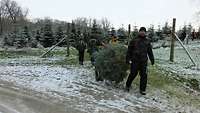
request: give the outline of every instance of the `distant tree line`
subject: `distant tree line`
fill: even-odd
[[[29,47],[40,47],[38,46],[46,47],[50,47],[58,42],[65,37],[68,38],[58,46],[67,46],[68,42],[75,47],[78,40],[82,39],[89,45],[90,40],[94,40],[99,43],[102,42],[108,43],[113,37],[117,37],[117,41],[127,44],[131,38],[137,37],[138,30],[136,26],[129,35],[128,31],[123,26],[116,30],[111,24],[109,20],[105,18],[99,20],[88,18],[81,17],[75,19],[71,22],[62,21],[58,20],[54,20],[50,18],[38,19],[29,20],[27,17],[28,13],[28,9],[22,8],[16,1],[10,0],[0,0],[0,39],[4,46],[14,46],[18,48]],[[147,36],[153,41],[162,40],[171,33],[171,27],[166,21],[164,27],[159,26],[159,27],[156,31],[153,24],[148,29]],[[178,31],[180,37],[183,36],[184,31],[188,34],[192,34],[192,26],[190,25],[185,27]]]

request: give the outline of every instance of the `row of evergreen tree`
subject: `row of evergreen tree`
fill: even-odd
[[[65,37],[68,39],[71,44],[75,46],[78,40],[82,37],[87,44],[88,44],[91,39],[95,39],[96,41],[103,42],[108,42],[110,41],[112,36],[116,36],[118,39],[120,41],[127,44],[128,41],[136,36],[137,36],[138,31],[137,27],[134,28],[130,35],[129,35],[127,30],[126,29],[122,27],[116,30],[115,29],[114,27],[109,26],[108,25],[106,29],[102,24],[98,23],[98,21],[94,19],[90,24],[86,21],[87,19],[80,18],[75,21],[71,23],[63,22],[64,21],[52,20],[47,18],[45,19],[38,19],[34,22],[27,22],[26,26],[16,26],[14,30],[11,32],[6,33],[8,34],[3,35],[4,41],[3,39],[4,46],[14,46],[19,48],[28,47],[37,47],[42,46],[46,48],[46,47],[50,47],[58,42]],[[171,33],[171,27],[170,27],[167,22],[163,28],[162,26],[162,30],[159,26],[158,30],[155,30],[153,25],[150,26],[147,32],[148,36],[152,41],[156,41],[160,39],[162,39]],[[180,33],[184,31],[186,32],[186,31],[191,34],[192,28],[190,25],[189,27],[183,26],[185,27],[178,31],[180,32]],[[65,41],[60,44],[59,46],[65,46],[68,44],[66,39]]]
[[[39,19],[35,21],[37,22],[30,22],[25,25],[27,26],[15,26],[15,29],[11,32],[9,32],[1,36],[4,40],[3,41],[3,45],[6,46],[14,46],[19,48],[28,47],[35,47],[42,46],[46,48],[46,47],[50,47],[58,42],[65,37],[67,39],[71,42],[72,45],[75,45],[78,40],[82,37],[86,43],[89,43],[90,39],[94,39],[99,42],[103,41],[108,42],[111,38],[111,36],[116,35],[121,39],[124,40],[128,37],[127,32],[124,28],[121,28],[117,31],[109,26],[106,27],[108,28],[102,27],[102,25],[96,19],[92,20],[92,24],[86,23],[86,26],[80,25],[84,22],[79,20],[79,23],[74,22],[70,23],[65,22],[61,21],[48,19],[47,18],[45,19]],[[58,46],[66,46],[68,41],[66,40]]]

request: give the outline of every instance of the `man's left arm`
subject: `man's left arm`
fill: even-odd
[[[149,59],[150,59],[152,65],[154,65],[154,55],[152,50],[152,46],[150,42],[149,41],[148,47],[148,51],[147,49]]]

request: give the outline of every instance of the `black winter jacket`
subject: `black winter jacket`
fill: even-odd
[[[138,37],[132,40],[129,45],[128,48],[126,59],[126,61],[128,64],[130,60],[131,61],[135,63],[147,63],[148,59],[148,56],[153,66],[154,62],[154,57],[151,44],[150,41],[151,40],[149,40],[145,37],[146,38],[142,38],[138,36]]]

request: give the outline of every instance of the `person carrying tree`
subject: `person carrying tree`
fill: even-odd
[[[83,65],[84,59],[84,55],[86,47],[86,43],[85,43],[83,35],[81,34],[79,37],[77,45],[77,47],[76,47],[78,51],[79,59],[79,64],[82,65]]]
[[[111,37],[110,44],[114,44],[118,43],[118,39],[117,36],[116,36],[112,34]]]
[[[130,74],[128,78],[126,83],[126,87],[125,90],[129,92],[133,80],[134,80],[138,73],[139,71],[140,77],[140,92],[142,95],[146,95],[147,77],[147,70],[148,56],[150,60],[152,65],[154,65],[154,57],[150,40],[147,39],[146,34],[146,29],[145,27],[141,27],[139,31],[139,33],[136,38],[132,39],[130,43],[129,44],[126,58],[126,62],[131,65],[130,72]]]
[[[88,52],[90,56],[91,64],[94,65],[95,61],[95,57],[94,56],[97,51],[98,53],[98,47],[97,40],[95,39],[90,39],[88,46],[88,51],[86,52]]]
[[[192,36],[192,41],[197,38],[197,36],[195,30],[196,29],[193,29]]]

